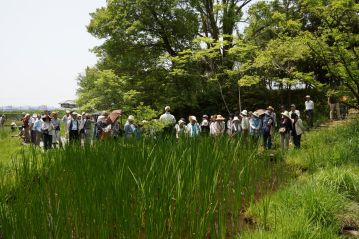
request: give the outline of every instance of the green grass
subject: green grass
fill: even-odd
[[[246,212],[247,216],[256,221],[257,229],[243,234],[241,238],[341,238],[340,232],[344,226],[359,227],[359,124],[359,120],[355,119],[348,125],[338,126],[319,131],[313,132],[307,135],[302,150],[289,152],[286,156],[286,163],[293,171],[293,178],[287,185],[283,185],[278,191],[265,197],[259,202],[251,205]]]
[[[16,166],[15,184],[2,183],[0,189],[0,230],[6,238],[143,238],[222,238],[229,235],[233,237],[241,231],[241,221],[240,214],[245,202],[252,200],[258,187],[268,188],[274,174],[281,175],[282,163],[274,164],[256,155],[257,145],[246,145],[228,138],[215,139],[209,138],[202,138],[198,140],[181,140],[155,141],[148,139],[130,142],[124,141],[100,143],[82,148],[70,146],[63,150],[53,150],[43,154],[36,151],[22,154],[22,158]]]
[[[7,165],[12,162],[10,161],[17,156],[17,154],[21,149],[22,148],[20,139],[17,137],[12,137],[10,136],[19,132],[13,133],[10,132],[9,128],[5,128],[1,129],[0,127],[0,165]]]

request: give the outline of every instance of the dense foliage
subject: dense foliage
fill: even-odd
[[[260,99],[265,98],[271,93],[285,89],[311,89],[324,95],[333,92],[350,97],[347,103],[357,105],[359,101],[359,80],[358,59],[359,4],[354,0],[276,0],[272,1],[234,0],[165,0],[108,0],[106,6],[91,14],[92,18],[87,30],[97,38],[104,39],[103,44],[93,49],[99,59],[94,67],[86,69],[85,74],[79,76],[78,103],[85,109],[101,109],[114,107],[131,108],[142,102],[157,109],[168,103],[177,111],[183,113],[197,112],[202,109],[212,112],[218,110],[232,112],[238,109],[238,96],[241,89],[245,107],[251,106]],[[274,104],[286,104],[282,96]],[[248,101],[251,92],[256,92],[256,97]],[[243,22],[247,24],[242,32]]]

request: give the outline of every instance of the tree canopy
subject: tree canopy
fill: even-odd
[[[351,100],[349,104],[358,105],[359,99],[358,51],[359,39],[359,4],[354,0],[274,0],[270,2],[243,0],[108,0],[106,5],[92,13],[88,31],[96,37],[104,40],[103,44],[94,48],[93,52],[98,56],[98,63],[94,67],[86,69],[85,74],[79,76],[78,103],[83,108],[105,109],[113,107],[130,108],[140,104],[149,105],[158,110],[169,103],[177,112],[186,113],[197,112],[201,109],[211,112],[218,110],[232,112],[238,109],[238,93],[241,88],[244,94],[260,89],[258,97],[266,97],[268,90],[273,91],[301,88],[312,89],[322,92],[335,91],[348,96]]]

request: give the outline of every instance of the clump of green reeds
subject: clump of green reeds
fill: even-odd
[[[225,137],[216,139],[204,137],[199,139],[170,140],[160,140],[146,139],[130,141],[110,141],[82,147],[71,145],[62,150],[53,150],[43,153],[34,150],[31,154],[25,154],[17,167],[14,185],[2,184],[0,190],[0,230],[6,238],[166,238],[222,238],[227,235],[236,235],[240,230],[240,213],[246,203],[253,198],[259,184],[273,176],[273,168],[272,163],[257,156],[257,144],[244,143]],[[275,170],[280,172],[280,166]]]

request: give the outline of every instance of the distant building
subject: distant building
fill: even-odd
[[[69,100],[59,103],[62,108],[68,108],[70,109],[77,108],[77,104],[72,100]]]

